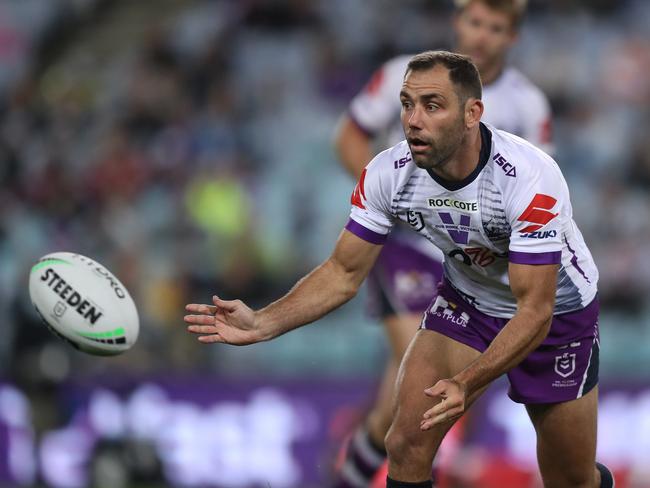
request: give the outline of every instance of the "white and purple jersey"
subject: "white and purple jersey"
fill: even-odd
[[[417,167],[412,160],[408,144],[403,141],[379,154],[366,167],[353,194],[351,217],[346,229],[369,242],[380,244],[384,242],[396,221],[404,222],[444,252],[444,275],[454,288],[481,312],[494,317],[511,318],[516,310],[516,301],[509,287],[508,264],[560,264],[554,314],[580,310],[596,297],[598,273],[590,253],[573,219],[568,187],[558,166],[550,156],[526,141],[512,134],[481,124],[482,147],[478,167],[464,181],[450,182],[440,179],[435,173]]]
[[[482,99],[485,108],[483,118],[484,122],[521,137],[552,154],[551,139],[551,115],[549,103],[543,93],[519,71],[512,67],[507,67],[495,81],[484,86]],[[399,117],[401,108],[399,96],[408,62],[412,57],[405,55],[394,58],[383,65],[375,73],[364,89],[353,99],[348,109],[349,115],[362,130],[370,135],[379,137],[386,143],[384,147],[395,144],[404,138],[403,131]]]

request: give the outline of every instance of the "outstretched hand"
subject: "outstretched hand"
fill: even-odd
[[[466,409],[467,397],[467,393],[465,385],[453,379],[444,379],[439,381],[433,386],[423,391],[428,397],[440,398],[440,402],[424,413],[420,426],[421,430],[425,431],[431,428],[435,425],[444,423],[455,420],[462,416]]]
[[[192,314],[185,315],[184,320],[188,325],[187,330],[192,333],[199,335],[198,340],[203,343],[224,343],[234,345],[245,345],[254,343],[264,340],[255,321],[255,312],[239,300],[225,301],[213,295],[213,305],[199,304],[189,304],[184,308]]]

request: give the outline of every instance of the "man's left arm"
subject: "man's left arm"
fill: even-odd
[[[553,316],[557,280],[558,264],[540,265],[515,264],[511,262],[509,266],[509,276],[511,289],[517,301],[517,311],[513,317],[495,338],[485,352],[466,368],[452,378],[440,380],[432,387],[424,391],[428,396],[439,397],[441,401],[425,413],[421,425],[421,430],[427,430],[433,426],[459,417],[465,412],[468,399],[476,392],[517,365],[529,354],[540,345],[548,333]]]

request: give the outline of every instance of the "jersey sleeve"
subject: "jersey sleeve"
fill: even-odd
[[[390,182],[382,180],[381,175],[373,160],[363,171],[351,197],[351,203],[352,207],[349,220],[345,228],[349,231],[368,242],[375,244],[384,244],[393,226],[394,218],[390,211]]]
[[[350,103],[348,114],[360,129],[370,136],[372,136],[385,129],[393,122],[400,112],[399,93],[404,74],[408,61],[408,57],[400,56],[389,61],[383,65],[376,71],[360,93]]]
[[[568,191],[566,184],[559,169],[540,164],[546,167],[538,167],[528,183],[519,181],[508,205],[507,214],[511,228],[511,232],[509,248],[509,261],[516,264],[557,264],[561,262],[562,244],[562,230],[565,221],[571,218]]]

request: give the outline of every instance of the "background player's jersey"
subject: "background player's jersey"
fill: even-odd
[[[507,67],[495,81],[483,87],[484,121],[498,128],[519,136],[552,154],[551,139],[551,116],[549,104],[543,93],[515,68]],[[352,101],[349,108],[349,114],[359,127],[367,133],[380,138],[386,143],[384,147],[395,144],[404,138],[399,116],[400,108],[399,95],[407,65],[412,56],[404,55],[392,59],[377,70],[367,85]]]
[[[480,311],[495,317],[509,318],[516,312],[516,301],[509,287],[508,263],[527,264],[560,264],[554,313],[558,314],[581,309],[593,300],[597,291],[598,272],[579,230],[573,220],[567,185],[555,161],[542,151],[517,136],[481,124],[482,149],[479,163],[475,171],[462,182],[446,182],[431,172],[418,168],[412,160],[408,144],[404,141],[381,153],[368,164],[353,194],[351,217],[346,229],[371,242],[382,244],[396,221],[404,221],[444,252],[444,275],[454,288]]]

